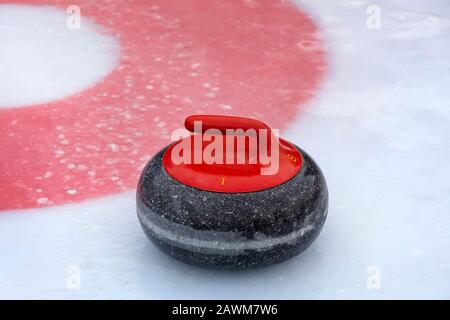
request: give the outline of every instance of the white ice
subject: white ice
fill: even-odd
[[[119,56],[118,52],[119,44],[115,38],[105,34],[100,27],[83,17],[81,27],[76,30],[76,24],[72,22],[75,16],[50,6],[31,6],[0,4],[0,106],[7,107],[15,107],[48,102],[74,94],[92,86],[115,68]]]
[[[40,210],[6,213],[0,214],[0,298],[261,298],[450,298],[450,171],[448,161],[450,146],[450,4],[446,1],[361,1],[297,1],[319,22],[328,43],[329,73],[319,93],[284,133],[285,137],[305,148],[323,168],[329,185],[330,205],[327,223],[317,241],[303,254],[285,263],[261,270],[240,272],[218,272],[195,268],[173,260],[151,245],[141,230],[135,212],[134,192],[83,203]],[[374,3],[381,9],[381,30],[374,30],[366,28],[367,8]],[[80,289],[71,289],[69,284],[74,271],[80,271]],[[372,281],[375,276],[381,281],[375,285]]]

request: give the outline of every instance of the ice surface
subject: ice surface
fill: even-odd
[[[69,15],[59,9],[49,6],[27,6],[11,4],[1,4],[0,12],[0,107],[20,106],[47,102],[73,94],[91,86],[113,70],[117,64],[119,46],[116,39],[105,34],[100,27],[83,17],[82,28],[75,30],[66,27]]]
[[[180,263],[161,253],[148,242],[140,228],[135,212],[134,192],[88,202],[45,209],[0,214],[0,298],[262,298],[450,298],[450,172],[448,161],[450,146],[450,5],[445,1],[377,1],[382,19],[380,31],[366,28],[367,11],[370,1],[302,1],[297,4],[307,9],[320,25],[328,44],[329,74],[321,90],[283,135],[307,150],[321,166],[328,181],[330,200],[328,219],[320,236],[308,250],[298,257],[280,265],[255,271],[235,272],[206,271]],[[72,265],[80,269],[81,279],[79,290],[68,290],[67,283]],[[375,289],[367,284],[373,270],[380,271],[380,288]]]

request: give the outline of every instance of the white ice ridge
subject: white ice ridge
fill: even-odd
[[[282,236],[276,237],[267,236],[261,233],[255,235],[257,239],[253,240],[247,238],[243,236],[238,236],[236,240],[235,233],[229,232],[225,232],[199,231],[187,226],[180,225],[163,218],[153,215],[153,217],[164,220],[164,224],[168,226],[167,230],[162,228],[151,220],[148,215],[144,214],[138,210],[138,215],[141,221],[146,227],[150,229],[155,236],[160,239],[178,247],[186,248],[187,247],[195,251],[231,251],[237,254],[241,251],[246,250],[268,250],[278,245],[294,244],[298,242],[300,237],[315,229],[314,223],[309,223],[305,226],[288,234]],[[201,239],[201,237],[214,233],[216,239]],[[305,221],[309,221],[308,216]]]
[[[52,6],[36,6],[5,4],[0,4],[0,107],[22,107],[34,104],[44,103],[65,97],[79,92],[92,86],[112,71],[117,65],[119,54],[119,42],[113,37],[108,35],[98,26],[82,15],[79,29],[69,28],[67,21],[71,16],[63,10]]]

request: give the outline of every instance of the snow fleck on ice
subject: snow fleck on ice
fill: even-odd
[[[38,204],[43,204],[47,203],[49,199],[45,197],[41,197],[43,198],[38,198],[37,201]]]
[[[232,106],[227,104],[220,104],[219,107],[225,110],[231,110],[232,108]]]
[[[73,169],[77,166],[75,164],[71,163],[70,162],[67,166],[68,169]]]
[[[117,144],[113,143],[109,143],[108,146],[113,152],[118,152],[120,148]]]
[[[43,176],[45,178],[49,178],[54,174],[50,171],[47,171]]]

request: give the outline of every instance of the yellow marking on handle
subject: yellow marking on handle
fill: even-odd
[[[288,159],[289,159],[294,162],[296,163],[297,162],[297,158],[292,155],[293,154],[289,154],[287,155]]]

